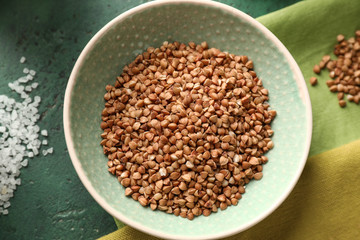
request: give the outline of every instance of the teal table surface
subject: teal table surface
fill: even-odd
[[[0,239],[95,239],[116,230],[116,226],[112,217],[95,202],[80,181],[74,169],[67,151],[63,130],[62,113],[65,88],[72,69],[78,56],[86,44],[102,26],[118,15],[131,8],[147,1],[139,0],[112,0],[106,1],[98,0],[86,1],[82,0],[76,1],[68,0],[60,1],[38,0],[17,0],[13,1],[1,1],[0,8],[0,93],[16,99],[16,94],[9,89],[8,84],[23,75],[22,70],[26,67],[37,71],[36,80],[40,85],[32,92],[31,96],[39,95],[42,99],[39,109],[41,117],[38,123],[41,129],[47,129],[49,133],[48,140],[50,146],[54,148],[54,154],[45,156],[39,155],[29,161],[29,166],[21,169],[21,176],[22,183],[17,189],[11,202],[8,215],[0,215]],[[237,8],[253,17],[257,17],[292,4],[299,0],[266,0],[262,1],[242,0],[223,0],[222,2]],[[27,57],[26,63],[20,64],[19,60],[23,56]]]

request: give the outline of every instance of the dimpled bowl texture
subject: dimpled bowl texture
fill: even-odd
[[[200,1],[155,1],[137,7],[126,12],[113,20],[97,33],[84,49],[76,63],[70,77],[65,96],[64,111],[64,126],[67,145],[74,166],[83,184],[98,203],[113,216],[127,224],[146,233],[165,238],[180,239],[204,239],[224,237],[244,230],[254,225],[270,214],[284,201],[295,185],[303,169],[308,154],[311,137],[312,122],[310,101],[303,77],[296,63],[288,51],[272,33],[254,19],[236,9],[216,2]],[[265,86],[269,91],[271,108],[279,113],[271,125],[275,133],[272,139],[276,147],[267,153],[269,161],[263,168],[264,177],[259,181],[251,181],[246,187],[246,192],[238,204],[206,217],[200,216],[191,221],[183,218],[142,207],[137,201],[125,196],[124,189],[115,177],[108,172],[107,159],[100,145],[102,131],[100,127],[106,85],[115,83],[116,79],[122,72],[122,68],[134,60],[137,55],[143,53],[149,46],[158,47],[165,41],[186,43],[193,41],[198,44],[205,40],[212,47],[238,55],[247,55],[254,63],[255,70]]]

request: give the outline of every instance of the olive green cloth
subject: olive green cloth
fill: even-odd
[[[298,3],[275,12],[258,18],[258,20],[271,30],[283,43],[289,50],[299,65],[307,82],[312,104],[313,116],[313,135],[309,158],[299,182],[289,197],[274,213],[258,224],[244,232],[227,239],[350,239],[354,239],[360,235],[360,181],[357,169],[360,169],[360,141],[354,141],[360,138],[360,106],[353,103],[347,102],[347,108],[340,108],[335,94],[330,92],[324,82],[329,78],[327,71],[323,71],[318,78],[319,84],[312,88],[308,81],[310,77],[315,75],[312,71],[313,66],[318,63],[323,55],[331,54],[336,41],[336,36],[340,33],[348,37],[354,36],[355,29],[360,29],[360,1],[316,0],[309,0]],[[157,239],[128,227],[123,227],[122,223],[116,220],[119,230],[101,238],[102,240],[129,239]]]
[[[312,71],[314,65],[319,63],[323,55],[330,54],[334,57],[332,53],[336,42],[336,36],[341,33],[347,38],[355,35],[355,31],[360,28],[360,0],[309,0],[300,2],[270,14],[263,16],[257,19],[277,36],[288,49],[299,65],[302,71],[307,84],[312,104],[313,118],[313,134],[310,152],[310,156],[326,151],[358,139],[360,139],[360,106],[353,103],[347,102],[347,107],[343,109],[339,107],[338,101],[335,93],[330,92],[325,82],[330,79],[328,70],[323,70],[319,77]],[[317,76],[318,78],[318,84],[312,88],[309,82],[310,76]]]
[[[290,195],[278,209],[263,221],[251,228],[234,236],[227,238],[233,240],[237,239],[246,240],[270,240],[274,239],[287,240],[293,240],[342,239],[346,240],[355,239],[360,235],[360,186],[359,182],[360,156],[360,140],[348,144],[343,146],[317,155],[309,158],[302,175],[298,183]],[[149,240],[158,239],[127,226],[101,238],[101,240],[121,240],[130,239]]]

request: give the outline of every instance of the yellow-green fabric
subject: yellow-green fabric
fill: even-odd
[[[234,240],[238,239],[245,240],[268,240],[272,239],[287,240],[305,240],[309,239],[314,240],[321,239],[346,240],[357,239],[360,235],[360,187],[359,180],[360,158],[360,140],[359,140],[343,146],[317,155],[309,158],[302,175],[298,183],[290,195],[278,209],[263,221],[246,231],[225,239]],[[138,231],[130,227],[126,226],[114,232],[99,239],[104,240],[123,240],[127,239],[148,240],[153,240],[158,239]]]
[[[360,0],[306,0],[257,19],[273,32],[289,50],[299,65],[307,82],[313,110],[313,135],[309,158],[301,178],[293,191],[283,204],[273,213],[263,221],[246,231],[226,239],[282,239],[300,240],[307,239],[355,239],[360,237],[360,176],[359,172],[360,166],[360,129],[360,106],[353,103],[348,103],[346,108],[340,108],[336,95],[328,90],[325,81],[329,79],[328,72],[324,71],[318,78],[319,83],[314,88],[310,86],[308,79],[315,75],[312,71],[313,66],[318,63],[323,55],[332,53],[337,34],[341,33],[348,37],[353,36],[356,29],[360,29]],[[143,239],[157,239],[126,226],[116,220],[119,230],[101,238],[102,240]]]
[[[318,79],[319,84],[314,87],[310,86],[309,79],[312,76],[316,76],[312,70],[314,65],[319,63],[323,55],[332,53],[336,40],[336,36],[340,33],[348,37],[354,36],[357,29],[360,29],[360,0],[307,0],[295,4],[264,16],[257,19],[262,23],[276,35],[288,49],[296,60],[302,71],[308,87],[312,105],[313,117],[313,137],[309,156],[326,151],[358,139],[360,139],[360,106],[353,103],[348,103],[346,108],[343,109],[339,107],[336,94],[329,91],[325,81],[329,79],[329,74],[327,70],[322,72]]]

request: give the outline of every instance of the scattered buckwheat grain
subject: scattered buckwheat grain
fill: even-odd
[[[357,30],[354,37],[347,39],[341,34],[337,36],[337,43],[334,49],[334,53],[337,58],[333,61],[329,55],[325,55],[322,59],[319,64],[314,66],[314,73],[321,73],[318,70],[319,65],[321,69],[327,68],[329,72],[329,76],[332,80],[325,81],[331,92],[338,93],[337,95],[339,102],[340,107],[346,107],[346,101],[342,99],[344,99],[344,95],[347,94],[346,98],[351,102],[356,102],[354,103],[359,104],[360,100],[360,30]]]

